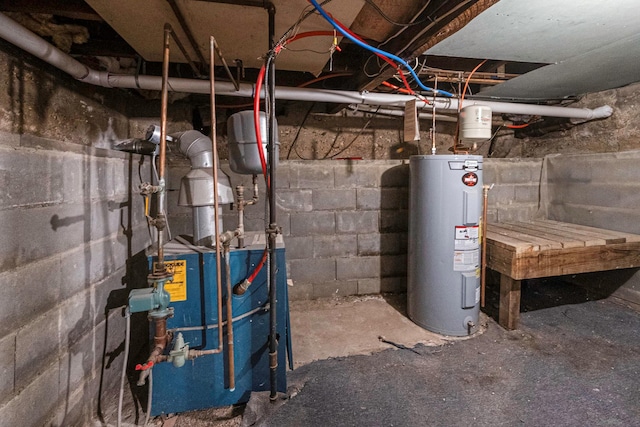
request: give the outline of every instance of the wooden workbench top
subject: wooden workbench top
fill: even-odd
[[[487,266],[516,280],[626,268],[640,267],[640,235],[609,230],[549,220],[538,220],[527,222],[512,222],[487,224]]]

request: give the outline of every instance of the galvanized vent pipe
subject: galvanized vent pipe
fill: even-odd
[[[0,12],[0,37],[65,72],[78,80],[91,84],[104,87],[155,90],[160,90],[162,86],[162,77],[152,76],[117,75],[91,69],[60,50]],[[352,104],[382,105],[403,107],[406,102],[416,98],[409,95],[349,91],[277,87],[274,95],[279,99],[288,100]],[[579,122],[610,117],[614,110],[609,106],[604,106],[593,109],[474,100],[464,99],[462,107],[477,105],[486,105],[495,113],[548,116],[574,119]],[[172,91],[190,93],[210,93],[210,82],[196,79],[169,78],[169,87]],[[254,98],[254,84],[240,84],[237,90],[231,82],[216,82],[216,94],[221,95]],[[433,101],[437,110],[458,112],[458,99],[435,97]],[[419,108],[428,107],[424,101],[417,101]]]

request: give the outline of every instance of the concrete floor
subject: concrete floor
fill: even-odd
[[[349,297],[337,299],[293,302],[291,308],[295,370],[288,373],[289,393],[275,404],[268,402],[268,393],[254,393],[247,407],[213,409],[182,414],[165,420],[152,420],[151,425],[165,427],[258,425],[262,426],[429,425],[640,425],[640,384],[637,380],[640,370],[640,317],[636,311],[607,300],[595,301],[575,300],[576,291],[569,288],[564,295],[555,282],[533,292],[524,291],[523,310],[534,310],[522,315],[522,328],[516,331],[506,331],[482,313],[480,332],[471,338],[446,338],[417,327],[404,314],[406,296]],[[544,299],[543,309],[538,309],[527,300],[529,294],[534,299]],[[128,420],[133,424],[135,411],[129,411]],[[496,302],[490,299],[488,311],[496,308]],[[145,415],[139,411],[138,423],[142,424]]]

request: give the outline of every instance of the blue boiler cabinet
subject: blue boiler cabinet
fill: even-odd
[[[480,288],[480,236],[482,208],[482,157],[475,155],[419,155],[410,157],[410,184],[407,308],[409,317],[417,324],[428,330],[445,335],[464,336],[474,333],[478,327]]]
[[[268,269],[266,264],[243,296],[232,296],[235,374],[235,390],[230,390],[228,385],[227,342],[227,326],[223,326],[225,347],[222,353],[202,356],[192,360],[187,360],[183,367],[176,368],[170,363],[159,363],[153,367],[152,416],[223,406],[247,402],[252,391],[265,391],[270,389],[269,353],[269,314],[267,280]],[[216,258],[214,249],[191,245],[179,238],[165,245],[165,258],[168,268],[177,268],[174,280],[165,286],[171,295],[170,307],[174,307],[174,316],[167,320],[167,329],[174,331],[174,338],[180,331],[191,349],[212,349],[218,347],[216,280]],[[277,313],[278,359],[277,375],[279,392],[286,392],[286,371],[288,354],[289,368],[293,369],[284,246],[280,235],[276,251],[277,265]],[[241,282],[253,271],[253,267],[260,261],[264,248],[264,243],[252,245],[242,249],[231,249],[230,260],[232,285]],[[226,322],[224,271],[224,258],[222,258],[223,296],[223,318]],[[149,257],[150,266],[154,258]]]

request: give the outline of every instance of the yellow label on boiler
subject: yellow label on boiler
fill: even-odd
[[[173,280],[165,282],[165,289],[170,295],[170,302],[187,301],[186,262],[186,260],[174,260],[172,261],[165,261],[165,266],[173,275]]]

